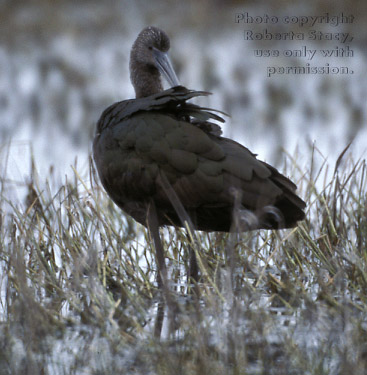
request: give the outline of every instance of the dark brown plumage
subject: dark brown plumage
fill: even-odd
[[[132,48],[130,63],[130,72],[137,98],[116,103],[105,110],[98,122],[93,147],[94,158],[102,184],[112,199],[121,209],[143,225],[147,225],[147,212],[149,205],[154,204],[157,213],[158,225],[171,225],[182,226],[182,219],[167,192],[167,181],[189,216],[195,229],[207,231],[229,231],[233,228],[240,231],[264,228],[275,229],[294,227],[304,216],[305,203],[295,194],[296,186],[273,167],[256,159],[255,155],[235,141],[222,137],[219,126],[209,120],[224,121],[215,111],[189,103],[189,99],[209,93],[189,90],[178,85],[178,81],[165,54],[169,48],[169,39],[164,32],[154,27],[147,27],[140,33]],[[161,81],[162,72],[174,88],[163,91]]]

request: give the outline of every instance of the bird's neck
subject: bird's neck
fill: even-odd
[[[163,88],[160,74],[157,68],[144,64],[134,64],[134,67],[130,71],[130,78],[135,90],[136,98],[140,98],[152,95],[159,92],[163,91]]]

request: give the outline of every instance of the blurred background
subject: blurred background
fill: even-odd
[[[366,2],[361,0],[347,1],[208,1],[156,1],[38,0],[30,1],[2,0],[0,4],[0,174],[10,182],[22,184],[29,178],[32,153],[41,176],[51,170],[59,178],[72,173],[71,165],[77,160],[78,167],[87,169],[96,122],[104,108],[116,101],[135,97],[129,78],[128,64],[130,48],[140,30],[148,25],[155,25],[165,30],[171,38],[170,56],[181,83],[188,88],[210,91],[214,94],[201,103],[231,114],[223,128],[224,134],[241,142],[266,161],[281,168],[285,156],[283,150],[292,155],[296,155],[301,166],[309,161],[310,147],[313,143],[324,157],[333,162],[348,143],[354,139],[351,149],[356,158],[363,157],[367,144],[366,107],[367,91],[367,55]],[[313,28],[323,31],[352,33],[354,40],[349,45],[354,51],[354,57],[324,58],[315,57],[312,61],[301,58],[255,58],[253,52],[255,48],[297,49],[305,45],[309,48],[333,48],[342,44],[335,42],[285,41],[271,43],[245,41],[243,35],[245,29],[260,31],[269,25],[248,25],[235,22],[235,14],[245,12],[254,15],[323,15],[324,13],[354,15],[354,22],[333,27],[325,24]],[[266,66],[302,66],[309,62],[313,66],[347,66],[355,74],[343,75],[275,75],[269,78],[266,74]],[[275,31],[309,31],[297,29],[297,25],[290,26],[278,25],[271,28]]]

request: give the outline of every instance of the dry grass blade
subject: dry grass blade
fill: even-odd
[[[92,179],[95,174],[92,164],[87,177],[74,168],[74,177],[55,187],[40,179],[34,165],[31,179],[23,185],[29,190],[26,203],[10,201],[6,196],[13,182],[1,179],[0,225],[1,349],[0,358],[2,373],[80,373],[86,371],[113,374],[127,371],[132,374],[145,373],[252,373],[342,373],[334,368],[347,368],[354,374],[364,374],[367,364],[365,357],[366,338],[367,286],[366,164],[364,160],[354,161],[345,151],[338,163],[337,172],[330,177],[325,160],[312,160],[312,171],[299,167],[292,161],[294,177],[307,192],[307,219],[295,230],[279,233],[267,231],[251,232],[243,235],[207,234],[193,231],[188,224],[187,234],[182,230],[162,230],[166,252],[168,278],[172,281],[170,296],[177,305],[168,328],[163,321],[163,342],[157,342],[153,337],[159,292],[155,281],[156,266],[152,243],[144,229],[122,215]],[[187,251],[194,248],[201,276],[197,295],[187,294]],[[93,360],[95,351],[99,352],[98,360]]]

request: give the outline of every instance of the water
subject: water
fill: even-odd
[[[143,17],[130,28],[125,27],[130,14],[136,12],[139,7],[129,6],[129,12],[122,13],[123,1],[109,10],[93,2],[76,9],[67,3],[55,6],[59,16],[53,25],[47,21],[51,7],[38,14],[35,6],[28,6],[11,11],[18,31],[0,44],[0,131],[3,154],[10,152],[6,175],[17,181],[23,181],[29,176],[31,145],[38,169],[43,176],[52,164],[61,177],[71,173],[71,166],[77,157],[80,168],[86,168],[96,122],[103,109],[114,101],[134,97],[128,74],[128,54],[132,43],[140,29],[139,24],[144,22]],[[221,30],[200,33],[188,26],[185,33],[172,30],[172,24],[167,30],[172,36],[171,56],[181,81],[186,87],[211,91],[215,94],[202,102],[208,105],[228,112],[231,116],[224,128],[225,135],[232,137],[246,145],[263,159],[279,166],[285,156],[278,152],[282,149],[293,155],[296,148],[307,158],[309,153],[308,145],[314,143],[332,163],[348,143],[354,139],[352,149],[357,158],[363,155],[367,146],[366,103],[367,72],[366,55],[358,46],[354,46],[354,58],[315,58],[311,63],[318,66],[331,65],[346,65],[354,71],[354,75],[280,75],[270,78],[266,77],[266,67],[275,64],[296,66],[305,60],[281,58],[276,60],[254,57],[253,50],[260,46],[252,42],[244,41],[242,35],[244,26],[227,22]],[[287,49],[297,49],[301,43],[294,41],[287,43]],[[284,49],[284,44],[274,43],[271,48]],[[319,44],[307,43],[308,48],[321,48]],[[112,23],[107,22],[112,12],[116,12]],[[5,160],[3,156],[1,168],[4,174]],[[99,15],[106,18],[105,23],[97,19]],[[227,10],[228,16],[234,11]]]

